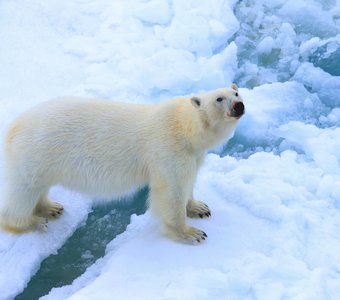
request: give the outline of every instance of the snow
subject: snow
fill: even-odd
[[[303,62],[298,68],[294,76],[294,79],[299,81],[307,86],[311,86],[314,92],[318,92],[320,98],[323,102],[329,106],[335,107],[340,105],[340,100],[339,96],[340,88],[340,76],[332,76],[328,73],[319,68],[314,67],[311,63],[307,62]]]
[[[212,218],[205,220],[188,220],[189,224],[207,232],[209,239],[197,247],[175,243],[162,236],[157,221],[150,212],[140,216],[133,215],[127,230],[108,243],[105,256],[99,259],[71,284],[54,288],[41,299],[301,299],[336,299],[340,293],[340,83],[339,55],[340,51],[339,13],[340,1],[302,0],[191,1],[169,0],[124,0],[20,1],[0,1],[0,91],[1,114],[0,135],[4,137],[8,124],[23,111],[42,101],[62,95],[94,96],[133,102],[157,102],[168,98],[226,86],[236,81],[245,102],[246,114],[241,120],[234,137],[222,152],[209,154],[199,175],[194,192],[196,197],[206,202],[212,210]],[[54,187],[50,196],[65,205],[65,213],[59,220],[50,222],[48,232],[13,235],[0,231],[0,300],[9,300],[21,293],[44,259],[58,250],[79,226],[83,225],[94,201],[60,187]],[[0,152],[0,172],[3,177],[3,158]],[[0,192],[4,182],[0,176]],[[84,258],[92,254],[84,251]]]
[[[268,36],[261,41],[257,47],[259,53],[268,54],[271,52],[274,47],[275,43],[274,39],[272,37]]]
[[[227,296],[232,299],[280,299],[284,297],[291,299],[328,299],[328,295],[338,295],[340,288],[338,280],[340,242],[337,233],[339,226],[339,203],[336,197],[340,194],[339,174],[329,174],[320,168],[316,168],[313,161],[309,161],[291,150],[285,150],[280,156],[263,152],[254,154],[247,159],[242,160],[210,154],[197,182],[196,195],[201,199],[205,199],[213,211],[212,219],[189,222],[208,233],[209,238],[205,244],[194,247],[173,243],[162,236],[156,223],[150,214],[132,218],[132,222],[127,231],[113,241],[108,247],[108,255],[88,270],[84,277],[99,271],[101,275],[88,283],[87,278],[79,278],[72,284],[72,289],[82,288],[68,299],[90,299],[95,296],[101,299],[152,299],[223,299]],[[60,299],[70,295],[70,287],[51,290],[51,294],[41,299]]]
[[[252,90],[241,90],[245,103],[247,115],[239,125],[237,134],[249,140],[253,139],[258,142],[261,140],[273,140],[276,138],[271,136],[271,131],[280,125],[286,123],[291,120],[296,120],[303,119],[314,123],[318,120],[320,112],[325,110],[324,106],[316,95],[309,93],[303,85],[297,82],[292,81],[283,83],[276,82],[271,84],[265,84]]]

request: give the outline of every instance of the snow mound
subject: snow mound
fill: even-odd
[[[252,143],[257,145],[267,143],[275,144],[277,141],[277,137],[274,133],[275,129],[281,125],[293,120],[304,120],[309,123],[317,123],[321,114],[325,114],[327,110],[321,102],[316,94],[309,93],[302,84],[297,82],[291,82],[279,83],[267,84],[257,87],[252,90],[242,89],[240,91],[244,99],[246,108],[246,113],[240,122],[237,132],[237,138],[248,144]]]

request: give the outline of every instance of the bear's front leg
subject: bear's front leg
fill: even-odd
[[[194,199],[193,195],[194,181],[192,181],[192,185],[190,189],[191,191],[191,195],[188,202],[186,207],[187,215],[188,217],[193,218],[207,218],[211,216],[211,212],[209,208],[204,202],[200,201]],[[202,164],[204,159],[204,155],[200,155],[196,160],[196,175],[197,173],[199,168]]]
[[[187,226],[186,224],[187,204],[187,200],[190,196],[190,189],[185,187],[182,180],[180,187],[177,183],[172,183],[158,177],[154,182],[150,184],[150,193],[149,197],[151,209],[162,221],[165,234],[172,239],[178,241],[191,244],[198,244],[205,240],[207,236],[205,232],[196,228]]]

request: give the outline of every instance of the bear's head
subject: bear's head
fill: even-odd
[[[219,89],[212,91],[207,92],[191,98],[192,105],[198,110],[203,118],[205,118],[209,125],[216,126],[225,123],[235,122],[239,120],[245,112],[245,108],[243,102],[243,100],[239,93],[238,88],[236,84],[232,84],[229,88],[225,88]]]

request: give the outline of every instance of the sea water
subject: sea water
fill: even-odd
[[[140,215],[145,212],[148,189],[144,188],[135,194],[132,198],[124,199],[105,204],[95,206],[84,224],[82,224],[59,250],[57,254],[49,256],[46,260],[43,261],[37,273],[33,276],[25,290],[14,299],[18,300],[33,300],[45,295],[54,287],[59,287],[70,284],[78,277],[91,265],[99,258],[105,255],[106,245],[119,234],[123,232],[129,223],[132,214]]]

